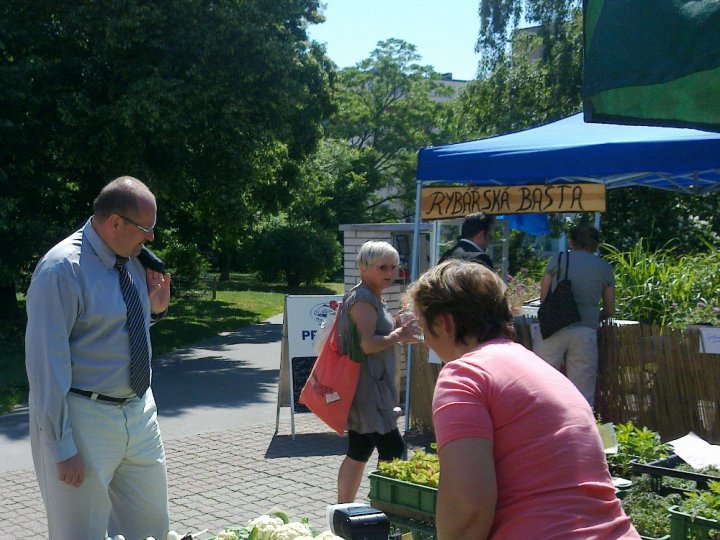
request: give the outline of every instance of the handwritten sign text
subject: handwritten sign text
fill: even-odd
[[[553,184],[541,185],[482,187],[473,186],[465,187],[430,187],[422,189],[421,208],[421,216],[423,220],[445,219],[464,216],[481,211],[488,214],[501,214],[605,211],[605,200],[606,190],[604,184]]]

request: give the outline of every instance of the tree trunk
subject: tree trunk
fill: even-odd
[[[0,330],[4,332],[15,328],[19,323],[19,312],[15,284],[13,281],[0,283]]]
[[[230,256],[228,253],[224,252],[220,254],[219,264],[220,276],[220,281],[229,281],[230,277]]]

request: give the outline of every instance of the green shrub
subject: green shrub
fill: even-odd
[[[209,263],[195,244],[181,241],[173,230],[165,231],[165,248],[156,251],[158,256],[162,258],[165,264],[166,270],[172,274],[172,283],[176,285],[182,284],[182,288],[191,288],[197,286],[202,278],[209,270]]]
[[[282,223],[273,220],[257,233],[252,242],[252,256],[254,270],[258,272],[262,279],[268,281],[284,279],[291,288],[303,284],[309,285],[332,275],[340,262],[341,253],[339,244],[332,233],[314,228],[310,223]]]

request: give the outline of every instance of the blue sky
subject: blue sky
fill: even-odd
[[[327,22],[309,27],[310,38],[326,44],[328,56],[341,68],[351,66],[368,57],[379,41],[391,38],[399,38],[415,45],[422,58],[421,63],[433,66],[436,71],[442,73],[452,72],[454,79],[474,79],[479,56],[473,53],[479,30],[479,19],[477,13],[480,0],[320,0],[326,7],[324,14]]]

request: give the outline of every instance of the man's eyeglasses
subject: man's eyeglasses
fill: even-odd
[[[148,228],[141,225],[137,223],[131,219],[125,216],[118,214],[116,214],[120,217],[125,221],[133,225],[146,234],[149,234],[153,232],[155,227],[154,224],[152,227]]]

